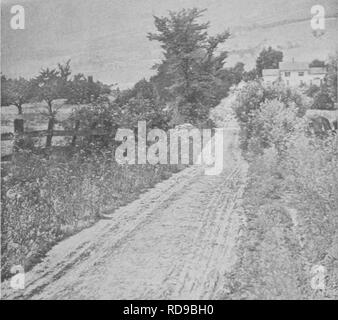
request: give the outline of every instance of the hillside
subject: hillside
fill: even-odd
[[[146,38],[147,32],[153,31],[153,15],[164,15],[170,10],[191,7],[208,8],[204,18],[211,21],[211,33],[217,33],[229,28],[233,35],[226,46],[230,53],[228,61],[230,65],[238,61],[243,61],[251,67],[257,55],[263,46],[270,45],[276,46],[285,52],[285,59],[308,60],[325,57],[336,49],[336,41],[337,19],[333,18],[336,11],[336,0],[324,0],[320,3],[326,8],[327,17],[325,34],[319,38],[315,38],[310,27],[310,8],[318,2],[311,0],[268,0],[257,0],[253,1],[237,0],[226,1],[216,0],[206,2],[201,0],[148,0],[144,1],[130,0],[122,2],[107,0],[102,0],[98,3],[87,0],[36,0],[24,2],[27,16],[26,30],[17,33],[9,28],[9,10],[12,0],[6,0],[3,5],[2,16],[2,37],[7,40],[1,44],[3,73],[13,76],[21,76],[30,77],[43,66],[54,65],[71,57],[74,71],[80,71],[92,75],[96,78],[109,83],[118,83],[122,88],[130,86],[141,78],[150,76],[153,72],[151,68],[161,57],[161,49]],[[53,22],[49,18],[47,12],[53,12]]]

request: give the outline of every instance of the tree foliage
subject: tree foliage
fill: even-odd
[[[53,105],[53,101],[60,99],[65,99],[67,96],[69,80],[69,77],[71,73],[70,66],[70,59],[64,64],[58,64],[57,68],[51,69],[47,68],[40,71],[39,75],[32,80],[34,96],[37,101],[44,101],[48,104],[46,105],[47,111],[45,114],[48,118],[48,131],[52,132],[56,121],[56,116],[57,112],[60,107]],[[46,147],[51,147],[52,136],[51,134],[47,136]]]
[[[69,129],[73,128],[78,120],[80,123],[80,129],[84,130],[99,129],[104,129],[114,135],[118,128],[128,128],[134,130],[138,127],[138,121],[147,121],[147,128],[156,128],[168,129],[169,116],[162,103],[159,102],[153,84],[144,79],[136,83],[133,88],[120,92],[113,102],[106,99],[100,99],[73,111],[72,115],[69,118],[64,124]],[[100,145],[110,143],[104,138],[98,137],[91,140],[91,144]],[[86,139],[84,141],[86,145]]]
[[[314,59],[309,65],[310,68],[320,68],[318,67],[324,68],[325,66],[325,61],[320,60],[318,59]]]
[[[327,70],[327,73],[323,83],[322,83],[320,87],[312,86],[307,90],[307,94],[311,97],[313,97],[313,101],[312,108],[315,109],[333,110],[335,107],[335,103],[337,103],[337,90],[338,92],[337,81],[338,74],[337,70],[338,54],[337,52],[336,55],[331,56],[326,66]],[[319,61],[318,59],[313,61]]]
[[[337,82],[338,74],[338,50],[334,55],[329,58],[329,61],[327,66],[328,72],[326,78],[327,85],[328,87],[328,91],[329,95],[333,102],[337,103],[338,101],[337,96],[338,86]]]
[[[108,95],[110,92],[110,86],[104,84],[98,81],[93,82],[92,77],[87,78],[81,73],[74,75],[72,80],[68,84],[68,88],[66,93],[67,103],[74,104],[87,104],[92,103],[103,97],[104,95]]]
[[[154,17],[157,33],[148,33],[149,40],[160,42],[163,50],[164,58],[161,63],[153,67],[157,70],[157,75],[152,79],[157,86],[157,89],[162,99],[171,103],[179,118],[178,122],[186,121],[194,123],[202,122],[206,120],[208,116],[209,109],[217,104],[217,98],[214,93],[216,88],[222,84],[220,76],[220,72],[223,68],[227,53],[223,51],[216,55],[216,49],[229,38],[230,34],[227,31],[221,34],[214,36],[209,36],[207,32],[210,23],[199,23],[198,20],[206,10],[192,9],[184,9],[178,12],[169,12],[169,17]]]
[[[32,80],[35,97],[37,101],[45,101],[47,104],[49,109],[51,110],[53,101],[59,99],[63,99],[67,97],[67,93],[69,80],[69,77],[71,73],[70,68],[70,61],[67,61],[64,65],[58,64],[57,68],[50,69],[48,68],[42,69],[37,77]]]
[[[18,114],[22,114],[22,108],[23,104],[27,103],[33,98],[32,85],[31,81],[25,79],[21,77],[18,79],[7,79],[4,75],[1,78],[1,105],[6,106],[15,105],[18,110]]]
[[[327,84],[322,84],[319,91],[315,93],[313,97],[314,101],[312,105],[312,109],[332,110],[334,109],[334,103],[331,97],[329,88]]]
[[[257,74],[262,77],[262,70],[265,69],[278,69],[279,65],[279,64],[283,59],[283,52],[281,51],[276,50],[271,47],[266,48],[268,49],[264,48],[259,55],[256,61],[256,66]]]
[[[241,131],[241,147],[246,151],[250,140],[255,137],[255,132],[257,131],[256,124],[256,114],[266,102],[274,100],[282,103],[285,108],[295,108],[298,116],[303,116],[308,108],[310,107],[311,99],[306,96],[296,89],[291,88],[279,83],[272,86],[267,86],[263,83],[259,81],[250,81],[241,88],[234,92],[235,99],[233,107],[242,130]]]

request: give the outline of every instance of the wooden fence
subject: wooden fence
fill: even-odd
[[[1,141],[13,141],[12,146],[12,152],[16,152],[16,145],[26,137],[32,137],[41,138],[46,137],[46,148],[52,147],[51,146],[52,137],[72,137],[71,144],[73,146],[75,146],[77,137],[107,136],[111,135],[111,133],[105,130],[99,129],[83,130],[79,130],[80,122],[76,122],[74,130],[44,130],[24,131],[24,119],[14,119],[14,132],[6,133],[1,133]],[[7,160],[12,154],[1,155],[1,160]]]

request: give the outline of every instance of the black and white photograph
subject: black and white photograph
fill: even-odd
[[[117,300],[122,303],[113,318],[133,319],[197,315],[213,319],[220,304],[232,300],[338,300],[338,101],[337,97],[338,35],[338,1],[332,0],[1,0],[1,300]]]

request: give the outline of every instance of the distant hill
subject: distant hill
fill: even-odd
[[[13,0],[3,0],[2,5],[1,33],[2,72],[11,76],[34,76],[42,66],[51,66],[71,58],[74,72],[82,72],[108,83],[119,83],[122,88],[130,86],[137,81],[152,74],[151,66],[161,58],[161,49],[157,44],[149,42],[146,36],[147,32],[154,31],[152,15],[165,15],[168,10],[177,10],[184,7],[208,8],[204,18],[211,21],[211,33],[220,32],[229,28],[233,35],[224,47],[230,52],[228,60],[229,65],[239,61],[245,62],[248,68],[253,66],[255,58],[264,46],[271,45],[285,52],[285,59],[290,60],[293,56],[296,60],[309,61],[315,58],[325,59],[329,53],[336,49],[337,35],[336,0],[320,0],[328,15],[325,34],[319,38],[314,37],[310,25],[310,8],[318,2],[311,0],[208,0],[102,0],[98,1],[84,0],[27,0],[19,2],[26,8],[26,30],[11,30],[9,26],[10,6],[17,3]]]

